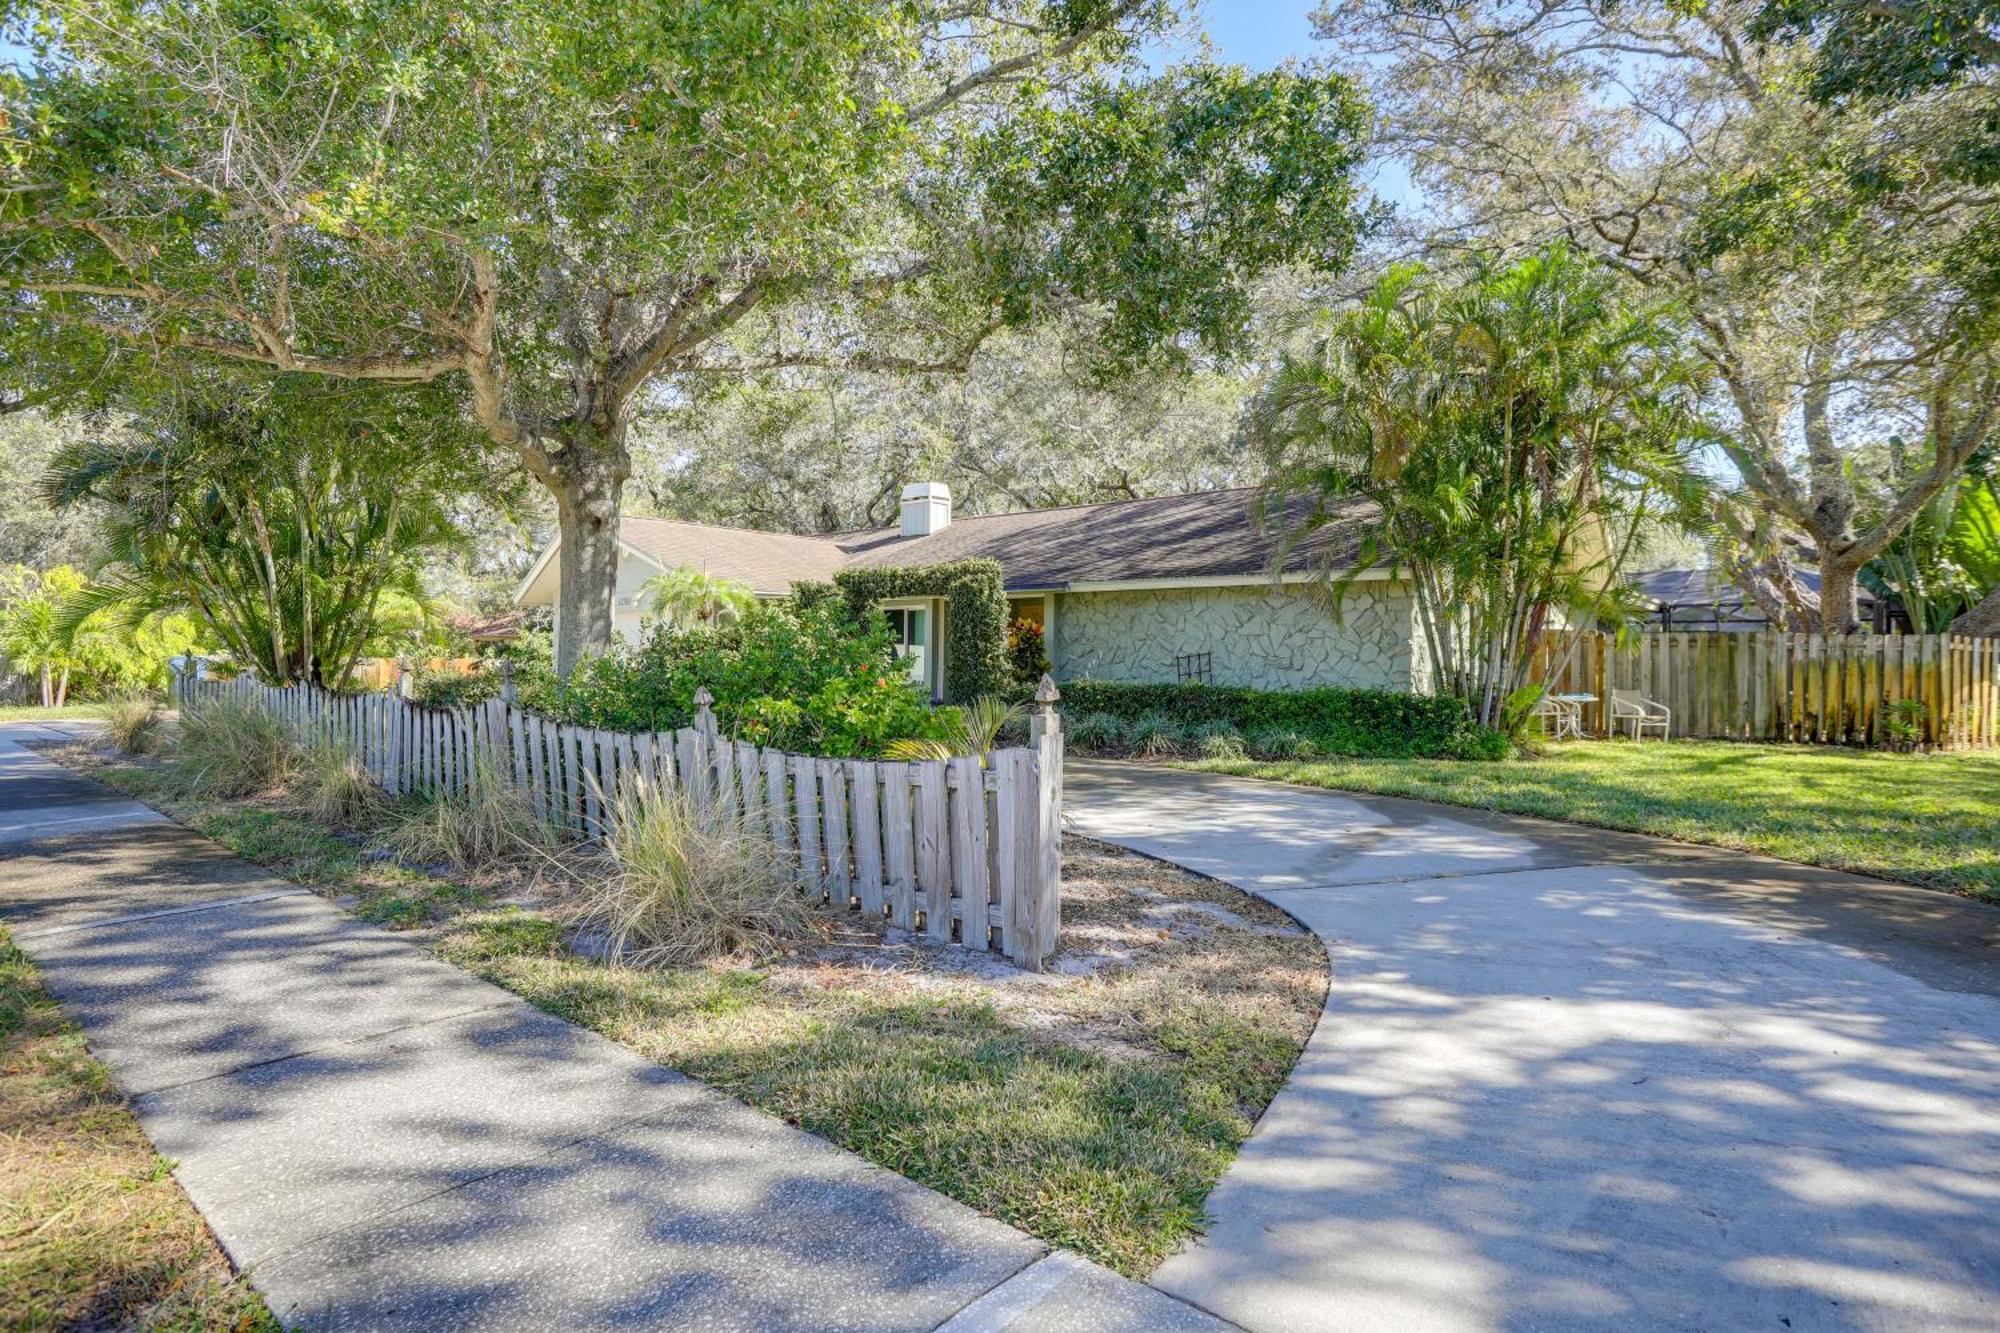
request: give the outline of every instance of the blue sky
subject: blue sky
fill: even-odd
[[[1288,56],[1309,54],[1313,45],[1308,16],[1314,6],[1311,0],[1205,0],[1204,13],[1207,29],[1222,59],[1264,69],[1274,65]]]

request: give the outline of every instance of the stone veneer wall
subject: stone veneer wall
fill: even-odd
[[[1057,678],[1172,683],[1177,654],[1210,652],[1213,684],[1275,689],[1317,686],[1366,686],[1407,691],[1413,688],[1413,602],[1405,587],[1385,583],[1358,583],[1349,590],[1340,623],[1303,589],[1256,586],[1059,594],[1056,605],[1053,657]]]

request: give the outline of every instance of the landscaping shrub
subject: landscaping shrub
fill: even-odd
[[[1319,688],[1290,691],[1270,691],[1199,684],[1151,684],[1077,680],[1062,685],[1062,707],[1070,714],[1106,713],[1133,721],[1157,713],[1188,727],[1216,721],[1231,723],[1241,733],[1293,730],[1324,753],[1342,755],[1392,757],[1436,757],[1458,755],[1475,730],[1464,702],[1455,698],[1413,695],[1374,689]]]
[[[297,772],[301,759],[299,747],[280,718],[254,702],[225,698],[209,701],[183,713],[175,745],[175,766],[181,781],[191,794],[211,797],[234,798],[266,793],[286,786]]]
[[[121,752],[132,755],[144,755],[156,751],[163,743],[166,717],[165,708],[155,696],[144,692],[130,692],[113,696],[104,702],[100,710],[109,740]]]
[[[1064,721],[1064,736],[1067,747],[1084,752],[1117,753],[1127,749],[1129,737],[1129,725],[1125,719],[1106,712],[1086,712]]]
[[[1178,756],[1185,747],[1187,736],[1184,728],[1170,716],[1159,711],[1142,715],[1133,721],[1127,734],[1127,743],[1133,753],[1146,758],[1168,758]]]
[[[1243,758],[1246,754],[1244,739],[1234,726],[1226,722],[1212,721],[1198,725],[1188,730],[1188,741],[1198,756],[1209,759]]]
[[[1043,626],[1026,619],[1015,619],[1007,627],[1007,652],[1010,668],[1017,680],[1032,687],[1052,668],[1047,652]]]
[[[1246,747],[1250,755],[1259,759],[1272,760],[1294,760],[1312,757],[1317,751],[1312,742],[1294,728],[1276,727],[1259,729],[1246,736]]]
[[[295,776],[290,784],[293,803],[307,816],[320,822],[354,824],[363,822],[384,804],[385,795],[369,774],[358,755],[344,745],[323,740],[302,748]]]
[[[710,689],[718,722],[725,734],[782,748],[840,757],[877,755],[892,741],[914,737],[950,741],[962,724],[955,711],[934,709],[894,656],[886,626],[879,616],[857,628],[837,601],[822,599],[805,606],[759,604],[733,625],[683,630],[661,625],[640,647],[622,647],[581,664],[567,681],[525,700],[566,721],[618,731],[666,730],[688,725],[695,715],[694,696],[701,687]]]
[[[501,688],[498,672],[487,666],[469,673],[449,668],[434,668],[422,665],[412,672],[411,701],[426,708],[452,708],[481,703],[498,696]]]
[[[896,760],[919,760],[946,759],[956,756],[985,756],[1001,745],[1003,733],[1025,718],[1025,705],[990,695],[972,700],[960,708],[938,711],[959,717],[959,733],[946,738],[905,738],[891,742],[884,750],[886,757]]]
[[[1450,757],[1480,761],[1499,761],[1509,758],[1515,751],[1515,743],[1505,732],[1491,728],[1473,728],[1461,736]]]
[[[558,835],[541,818],[529,794],[483,752],[474,756],[467,790],[420,800],[397,811],[384,844],[401,859],[424,864],[443,862],[466,870],[501,861],[533,849],[553,847]]]
[[[604,931],[608,959],[635,967],[680,966],[719,956],[767,954],[778,940],[808,934],[815,920],[813,910],[766,843],[717,809],[698,810],[677,790],[639,786],[623,788],[608,804],[604,873],[583,875],[581,896],[572,918],[581,929]]]

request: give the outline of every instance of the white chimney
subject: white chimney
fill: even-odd
[[[900,500],[901,532],[904,537],[923,537],[939,532],[951,524],[952,500],[948,485],[940,482],[920,482],[906,485],[902,490]]]

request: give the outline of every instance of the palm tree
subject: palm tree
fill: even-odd
[[[648,579],[641,589],[651,611],[666,623],[680,629],[719,628],[740,621],[755,603],[755,592],[746,584],[723,579],[691,566],[683,566]]]
[[[1691,461],[1702,434],[1696,414],[1699,384],[1668,309],[1625,307],[1605,274],[1560,245],[1506,266],[1478,264],[1456,278],[1412,266],[1391,270],[1356,307],[1329,314],[1309,350],[1287,355],[1255,405],[1252,425],[1273,465],[1268,514],[1282,523],[1303,497],[1304,518],[1291,519],[1280,548],[1334,520],[1366,524],[1359,552],[1330,552],[1324,588],[1336,609],[1362,571],[1384,564],[1412,584],[1423,641],[1438,691],[1463,697],[1480,724],[1512,731],[1538,696],[1534,664],[1581,630],[1631,615],[1618,576],[1641,523],[1664,514],[1689,522],[1702,490]]]
[[[61,612],[66,631],[101,611],[129,624],[161,611],[184,611],[199,618],[234,658],[271,684],[342,681],[365,649],[386,595],[397,590],[421,597],[420,562],[426,554],[460,541],[439,498],[461,480],[451,458],[433,451],[438,439],[420,428],[393,430],[393,420],[373,420],[352,400],[280,404],[246,393],[225,404],[180,403],[155,414],[144,431],[85,440],[59,453],[41,482],[42,496],[55,507],[95,500],[102,506],[103,562]]]

